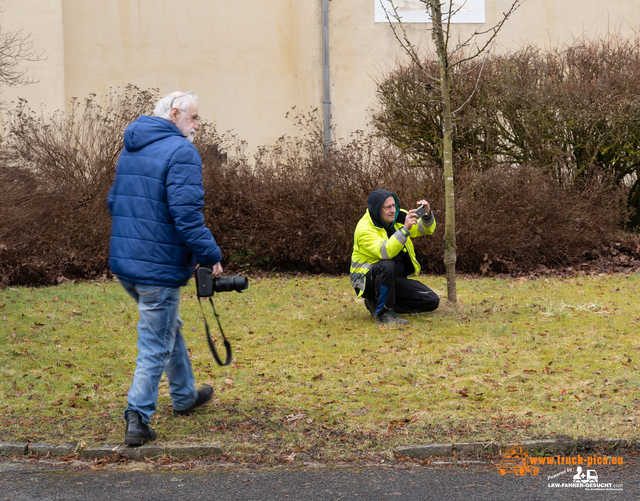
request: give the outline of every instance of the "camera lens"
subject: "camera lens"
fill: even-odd
[[[248,288],[248,278],[238,275],[233,277],[220,277],[214,278],[213,283],[213,290],[216,292],[220,292],[235,291],[239,292]]]

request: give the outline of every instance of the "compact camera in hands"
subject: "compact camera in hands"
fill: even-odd
[[[425,215],[427,211],[426,207],[424,205],[420,205],[415,211],[415,213],[418,219]]]
[[[212,278],[212,268],[200,266],[195,273],[197,293],[198,297],[211,297],[216,292],[234,291],[239,292],[248,288],[248,278],[239,275],[232,277],[220,277]]]

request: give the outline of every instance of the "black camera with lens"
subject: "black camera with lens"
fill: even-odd
[[[198,297],[210,297],[217,292],[224,292],[233,291],[240,292],[248,288],[248,278],[239,275],[232,277],[220,277],[212,278],[212,268],[200,266],[195,273],[197,293]]]
[[[226,337],[222,328],[219,317],[215,309],[212,298],[215,292],[220,292],[235,291],[239,293],[248,288],[248,278],[239,275],[232,277],[212,277],[212,269],[207,267],[201,266],[195,272],[197,295],[200,306],[202,311],[208,345],[215,361],[221,366],[225,366],[230,364],[232,360],[232,352],[230,342]],[[224,362],[220,359],[211,336],[205,313],[200,300],[203,297],[208,297],[222,337],[226,353],[226,357]]]

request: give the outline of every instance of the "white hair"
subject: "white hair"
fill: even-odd
[[[197,103],[198,97],[192,92],[187,92],[175,91],[161,98],[156,105],[153,112],[154,116],[170,120],[170,113],[172,108],[178,108],[183,114],[188,111],[192,101]]]

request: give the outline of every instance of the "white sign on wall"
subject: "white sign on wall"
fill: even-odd
[[[474,23],[481,24],[485,23],[485,0],[447,0],[441,0],[444,20],[452,3],[451,10],[452,14],[451,23]],[[419,0],[393,0],[393,3],[403,23],[430,23],[431,19],[427,12],[427,7],[423,1]],[[393,16],[394,12],[390,1],[386,0],[374,0],[375,4],[375,23],[387,23],[388,21],[385,11],[387,11],[392,22],[398,22]]]

